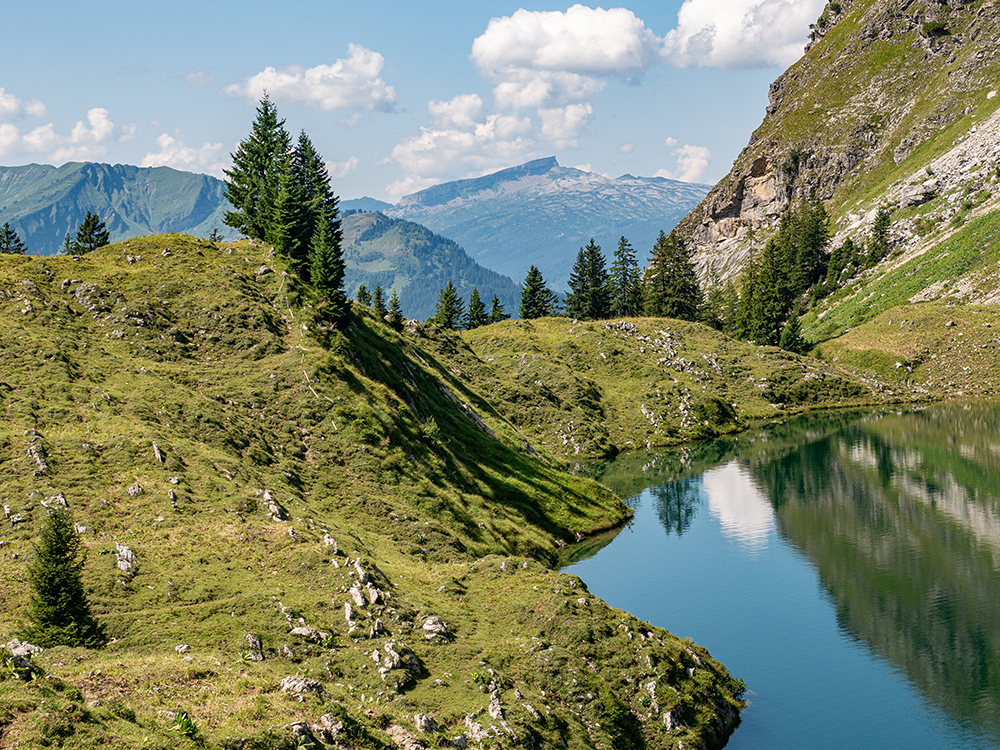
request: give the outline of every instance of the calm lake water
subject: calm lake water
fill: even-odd
[[[949,404],[911,410],[805,416],[742,435],[654,455],[630,455],[591,469],[592,474],[627,499],[635,509],[634,523],[619,533],[573,549],[564,569],[581,577],[594,594],[653,623],[702,644],[747,684],[749,704],[728,746],[734,750],[813,750],[854,748],[1000,748],[1000,406],[988,404]]]

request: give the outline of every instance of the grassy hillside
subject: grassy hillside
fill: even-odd
[[[536,449],[567,458],[594,458],[632,449],[648,449],[745,429],[749,424],[812,408],[835,407],[912,399],[915,391],[905,386],[886,389],[876,377],[864,378],[839,366],[788,353],[773,347],[758,347],[736,341],[701,324],[661,319],[638,319],[598,322],[577,322],[565,318],[524,321],[508,321],[461,334],[467,346],[450,346],[437,355],[457,374],[472,383],[500,414],[516,426]]]
[[[332,746],[383,747],[415,737],[432,746],[463,734],[484,746],[659,747],[719,746],[735,720],[741,687],[703,650],[603,604],[579,580],[550,569],[563,543],[624,521],[629,511],[608,489],[558,471],[544,446],[529,451],[524,434],[477,385],[442,358],[444,350],[464,351],[462,340],[447,334],[396,334],[366,314],[354,314],[343,332],[319,330],[309,316],[308,298],[267,247],[245,242],[218,247],[180,234],[120,242],[79,259],[0,256],[0,469],[4,473],[0,606],[0,643],[16,635],[29,592],[26,565],[47,505],[66,503],[75,516],[87,554],[84,579],[95,611],[113,639],[103,650],[54,647],[33,658],[43,673],[24,683],[5,670],[0,681],[0,746],[294,748],[296,730]],[[318,681],[322,692],[294,692],[280,688],[288,676]],[[122,569],[122,545],[135,553],[134,568]],[[435,729],[417,730],[416,714],[429,715]]]

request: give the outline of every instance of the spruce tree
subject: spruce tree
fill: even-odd
[[[645,311],[648,316],[677,318],[687,320],[696,320],[702,305],[702,294],[689,252],[679,234],[673,232],[668,236],[661,231],[653,249],[645,280]]]
[[[404,318],[401,309],[400,300],[397,291],[393,289],[389,298],[388,317],[388,323],[395,331],[402,331],[404,324]]]
[[[568,316],[585,320],[595,320],[607,318],[609,313],[609,300],[608,277],[605,265],[605,259],[600,248],[592,237],[587,246],[580,249],[568,283],[571,290],[565,297],[565,311]]]
[[[342,241],[342,235],[338,206],[339,202],[330,185],[330,178],[324,161],[303,129],[292,152],[291,169],[294,180],[301,188],[308,218],[308,233],[310,237],[315,235],[321,222],[327,223],[331,234],[339,248]]]
[[[284,126],[284,120],[279,120],[276,108],[265,93],[259,104],[250,135],[238,144],[236,152],[232,154],[233,168],[224,171],[227,177],[225,184],[226,197],[235,210],[225,212],[224,222],[249,237],[266,241],[272,226],[275,207],[281,187],[281,178],[288,165],[287,157],[290,150],[290,137]]]
[[[639,266],[634,250],[626,237],[622,236],[619,241],[610,270],[608,283],[610,296],[610,315],[616,317],[633,317],[643,314],[643,296]]]
[[[373,295],[373,308],[380,319],[384,319],[388,311],[387,310],[383,290],[380,284],[376,284]]]
[[[105,246],[110,243],[110,234],[98,214],[87,211],[84,219],[79,228],[73,241],[70,246],[72,253],[83,254]]]
[[[26,248],[16,230],[11,227],[9,222],[5,222],[0,233],[0,253],[26,255]]]
[[[889,254],[889,230],[891,226],[891,213],[887,207],[881,207],[877,214],[869,236],[868,251],[866,267],[873,267]]]
[[[510,315],[505,312],[504,306],[497,294],[494,293],[492,297],[491,306],[488,318],[489,323],[494,323],[509,319]]]
[[[32,622],[23,634],[25,639],[38,646],[49,647],[57,645],[99,647],[108,641],[103,628],[91,614],[81,578],[84,561],[79,557],[81,542],[76,533],[71,513],[66,508],[58,508],[45,519],[41,529],[39,543],[34,549],[34,555],[27,565],[31,589],[27,613]]]
[[[782,329],[781,335],[778,344],[780,348],[794,353],[803,354],[808,350],[809,346],[802,336],[799,318],[802,312],[800,307],[796,306],[789,316]]]
[[[486,325],[489,321],[484,303],[481,298],[477,288],[473,288],[469,298],[468,307],[464,321],[464,328],[471,330]]]
[[[464,312],[464,302],[458,294],[452,281],[449,280],[439,293],[439,297],[432,320],[442,328],[455,329],[460,325]]]
[[[296,262],[301,262],[307,259],[312,238],[309,218],[304,199],[304,190],[294,180],[290,172],[284,171],[279,176],[279,189],[271,214],[265,239],[274,246],[276,251],[286,258]]]
[[[519,308],[519,314],[522,319],[534,319],[551,316],[555,313],[556,303],[555,294],[547,288],[543,277],[537,266],[531,265],[522,287],[521,300]]]
[[[371,294],[365,285],[361,283],[356,292],[356,299],[358,303],[370,307],[372,303],[372,298]]]
[[[328,320],[341,320],[347,312],[347,299],[343,289],[344,262],[338,246],[331,242],[329,226],[321,223],[317,235],[314,239],[310,253],[310,282],[321,298],[324,315]]]

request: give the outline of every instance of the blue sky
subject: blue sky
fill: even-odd
[[[723,176],[762,119],[770,82],[798,57],[825,0],[637,0],[621,6],[502,2],[244,2],[174,0],[169,4],[101,1],[74,3],[38,0],[5,7],[5,40],[0,49],[0,165],[86,160],[170,167],[220,176],[238,142],[248,134],[260,92],[266,88],[293,136],[304,128],[328,163],[336,192],[343,198],[367,196],[389,201],[439,182],[482,174],[552,154],[560,163],[614,176],[626,173],[711,183]]]

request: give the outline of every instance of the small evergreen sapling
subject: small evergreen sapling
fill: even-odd
[[[50,514],[42,525],[39,544],[34,548],[34,555],[28,565],[29,580],[31,588],[28,609],[28,614],[33,624],[24,629],[24,637],[35,645],[50,647],[59,645],[97,647],[104,645],[107,640],[103,627],[91,614],[81,579],[84,562],[79,556],[81,544],[70,513],[66,508],[58,508]]]
[[[491,306],[488,318],[488,323],[494,323],[509,319],[511,314],[506,313],[503,304],[495,292],[492,297]]]
[[[11,227],[9,222],[5,222],[0,233],[0,253],[15,254],[26,255],[26,248],[16,230]]]
[[[486,325],[489,321],[484,303],[481,298],[477,288],[474,288],[470,295],[467,312],[464,321],[464,325],[466,329],[471,330]]]
[[[397,331],[402,331],[404,324],[404,318],[402,314],[400,300],[397,292],[394,288],[390,295],[387,321],[391,328]]]
[[[88,211],[76,234],[75,238],[69,246],[71,253],[84,254],[105,246],[110,243],[110,234],[105,225],[98,214]]]
[[[450,279],[440,292],[433,319],[436,324],[447,329],[456,329],[462,321],[465,306],[464,302],[458,294],[453,283]]]

